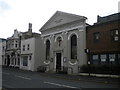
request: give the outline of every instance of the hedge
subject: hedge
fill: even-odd
[[[120,65],[88,65],[90,66],[86,65],[83,65],[80,70],[80,72],[86,73],[90,73],[89,72],[91,73],[102,74],[107,74],[116,75],[120,75]]]

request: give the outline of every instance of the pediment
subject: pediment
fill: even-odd
[[[82,19],[86,19],[86,17],[73,14],[63,12],[59,11],[55,11],[57,12],[46,22],[40,30],[41,31],[51,28],[61,25],[72,22],[78,20]]]

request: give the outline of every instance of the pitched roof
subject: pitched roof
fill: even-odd
[[[98,19],[97,24],[108,22],[118,20],[120,19],[120,13],[114,13],[116,14],[112,14],[107,16],[102,17],[98,16],[97,19]]]
[[[86,17],[77,15],[64,12],[59,11],[55,11],[57,12],[46,22],[40,30],[41,31],[51,28],[61,25],[72,22],[77,20],[86,19]]]

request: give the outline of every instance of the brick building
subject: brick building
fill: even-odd
[[[87,42],[86,40],[87,48],[91,51],[88,54],[89,57],[88,57],[91,62],[91,64],[120,64],[120,13],[115,13],[117,14],[113,14],[108,16],[102,17],[98,16],[97,19],[97,23],[93,24],[95,25],[89,26],[87,27],[86,38]]]

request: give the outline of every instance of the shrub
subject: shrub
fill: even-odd
[[[113,74],[120,75],[120,65],[110,65],[106,64],[108,65],[93,65],[87,66],[89,65],[84,65],[81,67],[81,71],[80,72],[88,73],[91,72],[89,73],[103,74],[111,74],[115,75]]]
[[[37,69],[38,72],[45,72],[46,71],[46,67],[44,66],[39,66]]]
[[[63,74],[67,74],[68,70],[68,68],[63,66],[63,68],[62,66],[63,70],[58,70],[58,73]]]

